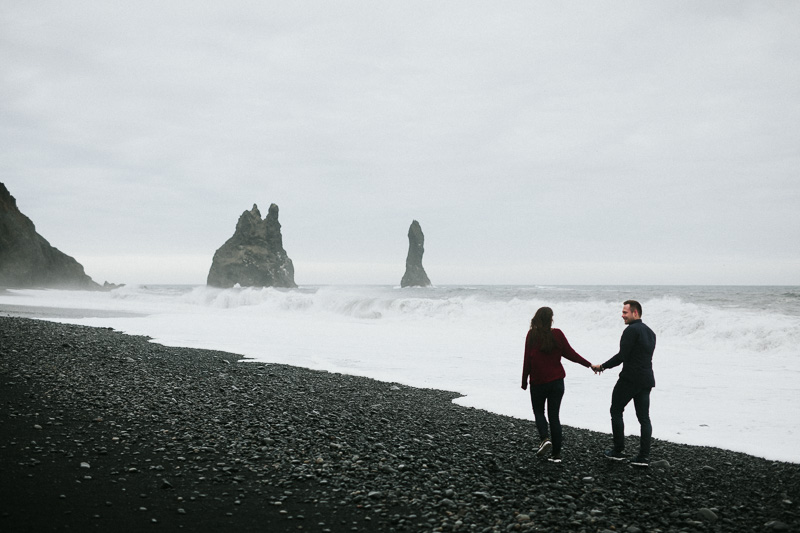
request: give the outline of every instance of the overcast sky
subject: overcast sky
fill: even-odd
[[[285,248],[295,265],[297,284],[356,283],[399,284],[405,268],[408,227],[415,218],[425,232],[424,266],[433,284],[800,284],[800,2],[486,2],[86,1],[4,0],[0,5],[0,178],[44,238],[79,261],[97,282],[204,284],[214,252],[232,235],[239,215],[256,203],[264,216],[271,202],[279,206]]]

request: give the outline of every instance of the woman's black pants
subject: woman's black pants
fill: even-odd
[[[560,454],[562,443],[562,429],[559,416],[560,406],[565,390],[563,378],[551,382],[530,386],[531,401],[538,433],[541,440],[550,437],[553,445],[553,455]],[[547,418],[545,418],[545,404],[547,408]],[[548,429],[548,418],[549,420],[549,432]]]

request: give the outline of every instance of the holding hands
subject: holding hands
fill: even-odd
[[[599,375],[600,374],[604,371],[604,369],[602,365],[591,365],[591,369],[593,370],[595,374]]]

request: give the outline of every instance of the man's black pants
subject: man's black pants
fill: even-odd
[[[645,458],[649,456],[652,432],[652,427],[649,415],[650,399],[650,393],[653,387],[642,387],[623,380],[619,380],[613,390],[610,410],[614,445],[615,451],[622,451],[625,445],[624,440],[624,430],[623,411],[628,403],[633,400],[637,418],[641,426],[640,441],[640,450],[639,455]]]

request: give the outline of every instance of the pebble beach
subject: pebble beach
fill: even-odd
[[[0,530],[5,532],[40,531],[364,531],[503,532],[507,531],[664,532],[695,531],[800,531],[800,465],[764,459],[722,449],[654,441],[650,468],[640,469],[603,459],[611,435],[564,426],[564,462],[555,465],[534,456],[539,440],[532,420],[521,420],[451,403],[458,394],[284,365],[249,362],[236,354],[164,346],[108,329],[70,325],[15,316],[0,316]],[[636,452],[638,436],[630,435],[627,450]],[[628,427],[638,429],[630,412]]]

